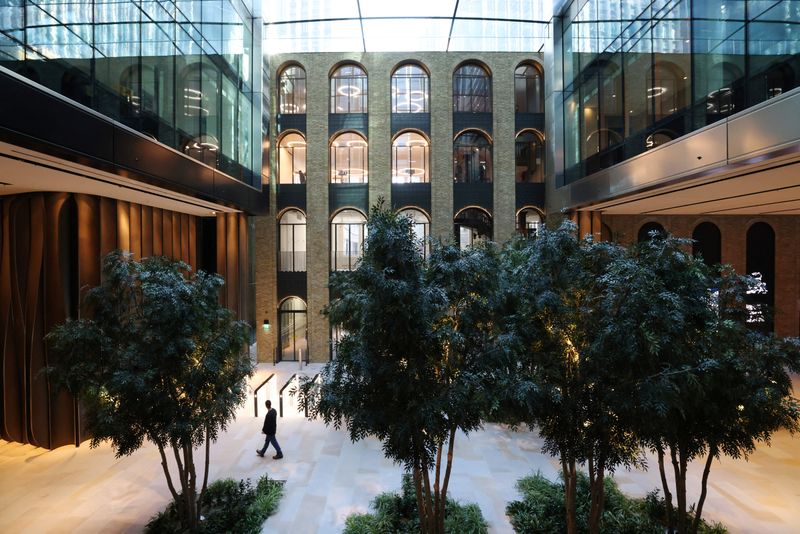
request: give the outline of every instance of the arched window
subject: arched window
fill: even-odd
[[[747,274],[759,276],[767,293],[757,293],[748,295],[749,306],[752,310],[751,321],[754,327],[765,332],[771,332],[774,328],[774,324],[770,310],[774,303],[776,289],[775,284],[775,233],[771,226],[764,222],[757,222],[748,229],[746,237],[746,270]]]
[[[331,113],[368,113],[367,88],[367,76],[363,69],[353,64],[348,64],[340,67],[330,76],[330,96],[331,102],[330,109]]]
[[[655,236],[656,237],[662,237],[666,235],[666,231],[662,225],[656,222],[648,222],[642,226],[639,230],[637,237],[637,241],[640,242],[646,241],[651,239]]]
[[[419,66],[414,64],[405,64],[397,68],[392,76],[392,113],[429,113],[429,78],[427,72]]]
[[[454,181],[458,183],[476,183],[481,182],[492,183],[492,150],[491,143],[483,133],[474,130],[461,133],[454,141],[453,155],[454,175]]]
[[[331,222],[331,271],[342,271],[353,270],[361,256],[366,233],[366,217],[359,211],[352,209],[346,209],[337,213]]]
[[[427,215],[419,209],[409,208],[399,212],[400,216],[408,216],[411,220],[416,243],[418,244],[419,250],[423,257],[427,259],[429,252],[429,237],[430,221]]]
[[[520,133],[516,138],[515,151],[515,177],[517,183],[540,183],[544,181],[544,144],[541,136],[536,132],[529,130]]]
[[[429,183],[429,143],[423,135],[415,132],[404,132],[396,137],[392,145],[392,183]]]
[[[304,68],[295,65],[284,68],[280,74],[279,89],[279,105],[278,109],[280,114],[306,114],[306,74]]]
[[[656,61],[653,68],[653,81],[647,90],[647,98],[653,102],[656,121],[675,113],[687,106],[686,100],[688,87],[685,74],[677,65],[663,61]]]
[[[279,270],[293,272],[306,272],[306,217],[302,212],[296,209],[291,209],[283,213],[279,221]]]
[[[544,102],[543,79],[541,68],[533,64],[522,64],[515,69],[515,109],[517,113],[544,113]]]
[[[517,231],[522,235],[528,238],[535,238],[538,234],[543,225],[543,218],[541,212],[534,208],[524,208],[518,212],[517,219]]]
[[[491,97],[491,77],[483,67],[477,64],[471,63],[459,67],[454,74],[453,81],[453,103],[455,112],[492,112]]]
[[[703,222],[694,229],[692,234],[693,244],[693,254],[701,256],[704,263],[709,266],[715,265],[721,263],[721,234],[719,228],[714,224],[710,222]]]
[[[278,164],[279,180],[279,184],[304,184],[306,180],[306,142],[302,135],[298,133],[290,133],[283,136],[279,143],[279,160]]]
[[[307,359],[308,344],[307,339],[307,305],[302,299],[295,297],[289,297],[282,302],[279,307],[280,339],[280,360],[285,361],[301,361]]]
[[[368,145],[366,140],[359,134],[352,132],[346,132],[337,136],[332,140],[330,148],[330,183],[368,183]]]
[[[461,249],[465,249],[482,240],[488,240],[492,238],[492,217],[485,211],[478,208],[466,208],[458,212],[454,219],[454,228],[455,236]]]

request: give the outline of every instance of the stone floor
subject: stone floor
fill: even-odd
[[[297,414],[292,400],[285,399],[284,417],[278,420],[278,438],[286,457],[279,461],[257,457],[254,450],[262,444],[261,419],[254,419],[252,398],[240,409],[237,419],[212,448],[211,477],[257,478],[266,472],[273,478],[286,480],[286,491],[277,514],[265,522],[264,533],[340,533],[347,514],[366,511],[371,498],[382,491],[398,489],[402,470],[384,459],[378,442],[370,439],[352,445],[345,432],[326,428],[320,422],[308,422]],[[107,444],[91,450],[86,446],[60,448],[52,451],[0,441],[0,532],[140,532],[147,519],[165,505],[168,494],[156,449],[149,444],[129,457],[117,459]],[[771,447],[761,447],[748,462],[727,460],[713,464],[704,516],[725,522],[734,533],[787,533],[800,531],[800,442],[785,433],[775,436]],[[478,502],[493,532],[512,531],[503,511],[507,502],[517,497],[513,482],[537,469],[549,477],[556,477],[556,464],[540,452],[541,440],[531,432],[513,432],[499,425],[487,425],[485,430],[457,438],[451,494],[462,502]],[[276,366],[261,366],[252,383],[258,384],[271,373],[277,374],[259,394],[260,413],[263,417],[263,400],[268,397],[277,405],[278,389],[298,367],[285,362]],[[622,489],[641,496],[658,484],[657,472],[623,471],[616,474]],[[696,499],[700,465],[695,465],[689,483]],[[302,371],[311,375],[320,369],[311,365]]]

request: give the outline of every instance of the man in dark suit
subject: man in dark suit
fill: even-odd
[[[277,422],[277,411],[271,407],[271,400],[266,400],[265,404],[267,409],[267,413],[262,427],[262,431],[266,436],[265,442],[263,448],[256,451],[259,456],[263,457],[269,445],[272,444],[276,451],[276,455],[273,456],[273,459],[281,459],[283,456],[280,446],[275,437]]]

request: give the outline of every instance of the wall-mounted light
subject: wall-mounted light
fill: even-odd
[[[270,323],[268,319],[265,319],[263,322],[262,328],[265,333],[268,333],[270,330]]]

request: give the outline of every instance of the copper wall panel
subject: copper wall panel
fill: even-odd
[[[141,206],[141,253],[142,257],[148,257],[153,256],[153,209],[148,206]]]
[[[162,254],[185,261],[196,267],[204,245],[216,248],[218,271],[228,282],[220,298],[241,316],[247,309],[245,294],[249,287],[247,219],[237,213],[217,217],[217,243],[198,243],[198,225],[196,217],[96,196],[64,193],[32,193],[3,197],[0,201],[0,361],[2,388],[0,399],[0,438],[50,448],[79,442],[87,437],[82,431],[79,406],[67,393],[52,391],[46,375],[40,374],[41,369],[54,362],[57,355],[48,353],[43,339],[45,334],[69,317],[77,317],[91,313],[79,305],[83,298],[80,288],[96,286],[100,281],[102,256],[115,249],[130,250],[139,255]]]
[[[142,258],[142,234],[141,211],[141,205],[133,203],[130,203],[130,250],[134,258],[138,260]]]
[[[116,200],[104,197],[99,199],[100,203],[100,244],[99,257],[101,258],[113,250],[117,249],[117,213]]]
[[[164,254],[163,249],[163,211],[159,208],[152,208],[152,231],[153,229],[152,254],[155,256],[160,256]]]
[[[130,236],[130,207],[128,202],[120,201],[118,199],[117,204],[117,248],[124,251],[131,251]]]

